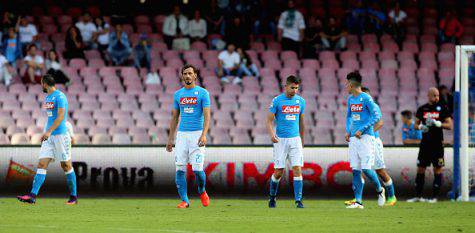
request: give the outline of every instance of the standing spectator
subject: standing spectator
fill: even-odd
[[[5,84],[7,87],[11,82],[12,76],[10,72],[10,70],[12,70],[13,69],[4,55],[0,53],[0,82]]]
[[[442,85],[437,89],[439,89],[440,97],[439,103],[442,105],[446,106],[451,114],[453,113],[453,97],[446,85]]]
[[[91,16],[87,13],[86,13],[81,17],[80,21],[75,24],[75,25],[79,30],[81,34],[83,41],[85,50],[86,49],[90,49],[95,48],[97,47],[95,43],[96,37],[97,39],[97,34],[98,30],[96,26],[92,21],[92,20]]]
[[[218,54],[218,66],[215,71],[218,77],[220,77],[222,82],[225,83],[229,83],[229,79],[225,76],[233,75],[237,77],[234,82],[239,84],[240,80],[239,77],[241,77],[241,71],[239,67],[240,65],[240,58],[239,54],[235,51],[235,45],[231,44],[228,44],[227,49]]]
[[[379,36],[381,36],[384,32],[387,19],[386,14],[382,11],[380,6],[378,2],[373,2],[371,7],[369,8],[368,9],[368,13],[369,21],[371,29],[370,30],[375,33]]]
[[[17,20],[16,16],[12,13],[8,11],[5,11],[3,15],[2,21],[0,21],[0,34],[8,34],[7,30],[11,27],[15,28],[17,21]]]
[[[38,48],[37,40],[38,32],[35,25],[28,22],[28,19],[25,17],[20,17],[19,20],[19,24],[17,28],[19,35],[22,50],[24,50],[29,44],[34,43],[35,43]]]
[[[316,18],[315,16],[311,16],[308,22],[308,26],[305,31],[304,44],[303,54],[304,58],[316,58],[317,53],[316,52],[321,49],[321,36],[320,36],[323,31],[323,25],[320,19]]]
[[[405,33],[405,27],[404,22],[407,17],[407,15],[404,11],[400,9],[400,5],[397,1],[394,8],[390,11],[388,15],[389,17],[389,29],[388,27],[389,32],[393,37],[396,42],[397,42],[399,46],[402,46],[402,42],[404,41]]]
[[[69,86],[71,82],[70,78],[62,71],[62,66],[59,60],[59,57],[57,52],[53,49],[51,49],[48,53],[48,55],[45,64],[46,69],[48,74],[52,75],[56,83],[65,84]]]
[[[109,38],[110,26],[107,22],[106,23],[102,17],[99,17],[95,19],[95,21],[97,29],[97,34],[98,50],[101,52],[102,56],[107,49],[109,45]]]
[[[273,18],[273,15],[270,10],[276,7],[270,7],[271,2],[270,4],[268,0],[263,0],[258,3],[253,5],[251,9],[251,22],[254,22],[252,28],[255,38],[262,34],[272,34],[273,37],[275,37],[277,33],[277,27],[275,22]]]
[[[136,68],[139,69],[145,66],[147,70],[147,73],[150,74],[151,72],[151,53],[150,55],[151,50],[151,46],[148,41],[147,35],[145,34],[141,34],[138,44],[134,47],[134,63]]]
[[[110,33],[110,41],[109,45],[108,50],[107,50],[111,60],[114,65],[120,65],[124,64],[130,55],[132,51],[128,38],[127,34],[122,30],[122,25],[118,23],[115,27],[115,31]]]
[[[406,110],[401,112],[401,119],[403,123],[402,130],[402,140],[404,145],[418,145],[420,142],[422,138],[422,131],[415,128],[415,124],[413,119],[412,118],[412,112],[408,110]]]
[[[27,48],[27,55],[24,59],[26,69],[25,73],[23,77],[23,81],[25,84],[30,83],[40,83],[43,72],[44,65],[44,61],[43,57],[37,54],[37,48],[35,44],[30,44]]]
[[[181,14],[180,8],[177,4],[173,9],[173,14],[169,15],[165,20],[162,28],[164,36],[164,40],[167,45],[169,49],[172,48],[173,40],[182,38],[188,34],[188,20],[185,16]]]
[[[65,50],[63,54],[64,58],[69,59],[77,58],[81,58],[83,59],[85,58],[84,51],[84,45],[82,36],[79,30],[76,26],[70,26],[67,31],[65,41]]]
[[[193,42],[194,41],[205,41],[205,38],[207,34],[207,27],[206,22],[205,20],[201,18],[201,14],[199,10],[195,10],[194,15],[194,19],[190,21],[189,22],[189,35]]]
[[[464,27],[463,26],[458,19],[457,19],[453,10],[448,10],[450,11],[447,11],[444,18],[440,21],[439,26],[439,39],[441,43],[445,43],[447,42],[452,43],[456,43],[456,42],[462,35],[464,31]]]
[[[223,14],[217,6],[216,0],[211,0],[209,7],[205,15],[208,25],[207,27],[211,35],[212,33],[216,34],[217,33],[223,35],[225,34],[225,24]]]
[[[303,16],[300,12],[295,9],[295,4],[293,0],[289,0],[288,3],[288,10],[283,12],[280,16],[278,26],[278,38],[280,42],[281,40],[283,50],[290,50],[294,51],[298,54],[300,54],[300,46],[303,39],[304,35],[305,24]]]
[[[366,20],[367,9],[365,8],[364,8],[362,0],[360,0],[356,2],[356,4],[347,12],[346,21],[346,25],[347,27],[350,31],[350,33],[359,35],[363,34],[365,30]]]
[[[9,36],[4,39],[3,38],[2,48],[2,52],[5,56],[10,65],[15,68],[17,67],[16,62],[17,60],[21,58],[22,55],[22,51],[20,42],[17,34],[14,27],[10,27],[8,30],[8,35]]]
[[[242,23],[242,19],[237,16],[233,18],[232,24],[226,27],[226,34],[225,39],[227,43],[233,44],[237,47],[239,48],[248,49],[249,47],[249,33],[246,26]]]
[[[238,48],[237,51],[240,57],[240,68],[243,74],[247,76],[252,76],[256,78],[260,76],[260,75],[259,71],[257,67],[252,61],[251,57],[249,56],[247,52],[245,52],[242,48]]]
[[[335,49],[340,51],[345,49],[346,47],[346,31],[343,30],[337,23],[335,18],[330,16],[327,27],[325,28],[321,34],[321,38],[323,46],[326,49],[333,50]]]

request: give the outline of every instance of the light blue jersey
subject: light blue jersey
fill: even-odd
[[[174,93],[174,108],[180,111],[180,123],[178,131],[198,131],[203,129],[204,118],[203,113],[203,108],[210,108],[210,99],[208,91],[201,87],[197,86],[191,89],[182,88]]]
[[[350,136],[354,136],[357,131],[361,131],[362,135],[367,134],[372,136],[374,135],[373,128],[374,124],[381,119],[381,114],[377,111],[375,107],[376,105],[373,100],[371,96],[365,93],[361,93],[357,96],[350,95],[348,99],[347,113],[346,126],[346,131]]]
[[[411,139],[422,140],[422,131],[420,130],[415,129],[415,125],[414,121],[412,121],[410,126],[408,126],[405,124],[403,124],[402,129],[402,140]]]
[[[47,113],[48,119],[45,129],[49,130],[58,116],[58,109],[63,107],[64,111],[64,117],[60,124],[50,135],[55,135],[66,134],[68,131],[66,125],[68,113],[68,102],[65,94],[58,90],[55,91],[48,95],[46,97],[44,101],[43,107]]]
[[[382,119],[382,113],[380,108],[379,105],[374,102],[372,102],[376,105],[374,107]],[[379,130],[378,130],[374,132],[374,136],[375,138],[379,138],[380,137]]]
[[[284,138],[289,138],[296,137],[300,135],[299,128],[300,115],[304,113],[306,105],[305,101],[301,96],[296,95],[289,99],[284,93],[275,97],[269,107],[269,112],[275,114],[276,131],[277,137]]]

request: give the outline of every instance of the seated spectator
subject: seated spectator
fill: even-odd
[[[303,16],[300,12],[295,9],[295,4],[293,0],[289,0],[288,3],[288,10],[283,12],[280,16],[278,24],[278,39],[282,44],[282,50],[290,50],[300,54],[300,47],[304,36],[305,22]]]
[[[95,42],[97,38],[97,33],[98,31],[96,26],[92,21],[92,20],[91,16],[87,13],[85,13],[81,18],[75,25],[79,30],[81,34],[83,41],[85,50],[86,49],[90,49],[98,47],[95,43]]]
[[[328,23],[328,24],[321,34],[321,39],[324,49],[332,50],[336,50],[335,49],[340,51],[346,49],[346,36],[347,32],[340,27],[337,23],[335,18],[334,17],[330,17]]]
[[[249,47],[249,33],[246,26],[243,23],[241,18],[237,16],[233,18],[232,24],[226,27],[225,41],[228,43],[234,44],[235,46],[239,48],[248,49]]]
[[[219,34],[224,35],[225,33],[225,23],[223,13],[217,6],[216,1],[211,1],[209,7],[205,13],[205,17],[207,22],[207,28],[209,32],[209,34]]]
[[[172,47],[172,45],[176,39],[181,39],[188,35],[188,20],[185,16],[181,14],[179,6],[174,6],[173,12],[174,13],[168,16],[167,16],[165,20],[162,28],[164,36],[164,40],[170,50]]]
[[[147,70],[147,73],[151,73],[151,46],[148,41],[147,35],[145,34],[141,34],[138,44],[134,47],[134,63],[136,68],[139,69],[145,66]]]
[[[42,75],[43,75],[44,61],[43,57],[37,54],[37,48],[35,44],[30,44],[27,48],[27,55],[24,59],[26,70],[23,76],[23,81],[25,84],[32,83],[40,83]]]
[[[415,128],[415,123],[413,119],[412,118],[412,112],[408,110],[406,110],[401,112],[401,118],[403,123],[402,132],[402,140],[404,145],[418,145],[422,139],[422,131]]]
[[[258,38],[259,35],[266,34],[271,34],[274,38],[277,34],[277,27],[272,15],[271,11],[272,7],[268,6],[270,5],[268,1],[262,1],[261,4],[256,4],[251,7],[251,22],[254,22],[252,28],[255,38]]]
[[[450,10],[446,12],[445,16],[439,23],[439,39],[441,43],[445,43],[447,42],[452,43],[456,43],[458,39],[460,39],[464,31],[464,28],[460,21],[459,21],[455,15],[455,11]]]
[[[322,48],[321,44],[322,44],[320,35],[323,31],[323,25],[320,19],[316,18],[315,16],[311,16],[308,22],[308,26],[305,31],[304,44],[303,54],[304,58],[316,58],[317,54],[317,52]]]
[[[228,44],[227,49],[218,54],[218,66],[215,71],[218,77],[220,77],[222,82],[224,83],[228,83],[230,82],[228,78],[225,76],[228,76],[233,75],[237,77],[241,77],[241,71],[239,67],[240,65],[240,58],[239,54],[235,51],[235,46],[232,44]],[[234,81],[237,83],[240,81],[239,78],[234,79],[239,81]]]
[[[102,54],[106,51],[109,45],[109,36],[110,26],[107,22],[106,23],[102,17],[99,17],[95,19],[96,26],[97,28],[97,35],[98,49],[101,53]]]
[[[16,61],[22,57],[22,52],[21,45],[18,38],[18,34],[15,32],[15,28],[11,26],[8,30],[8,36],[3,39],[2,48],[2,52],[5,56],[8,62],[13,68],[17,68]]]
[[[128,38],[127,34],[122,30],[122,25],[118,23],[115,27],[115,31],[110,33],[110,41],[109,46],[107,51],[112,62],[115,66],[122,65],[126,62],[130,55],[132,51]]]
[[[378,2],[373,2],[371,7],[367,9],[368,15],[369,20],[370,32],[376,33],[380,37],[384,32],[387,19],[386,16],[385,12],[382,11],[380,6]]]
[[[69,77],[61,70],[62,66],[59,60],[59,57],[57,53],[54,49],[51,49],[48,53],[47,58],[45,64],[46,69],[48,74],[52,75],[55,80],[55,82],[61,84],[65,84],[69,86],[71,81]]]
[[[26,17],[20,17],[19,20],[19,24],[17,27],[18,32],[22,50],[24,51],[27,46],[32,43],[35,43],[38,48],[39,44],[37,42],[38,32],[36,27],[34,24],[30,23]]]
[[[206,22],[205,20],[201,18],[201,14],[199,10],[195,10],[194,16],[194,20],[189,21],[189,35],[193,42],[194,41],[201,41],[205,42],[206,37],[207,33],[207,27]]]
[[[84,51],[84,45],[82,36],[79,31],[79,29],[75,26],[70,26],[67,31],[65,41],[65,50],[63,53],[64,58],[69,59],[77,58],[81,58],[83,59],[85,58]]]
[[[248,54],[242,48],[238,48],[237,51],[240,57],[240,68],[242,72],[245,76],[252,76],[256,78],[258,78],[260,75],[259,71],[257,67],[252,61],[252,60]]]
[[[356,2],[356,4],[347,12],[346,21],[346,27],[349,29],[350,33],[355,34],[362,35],[365,31],[367,9],[365,8],[364,8],[362,0],[360,0]]]
[[[0,53],[0,83],[2,83],[6,85],[6,86],[10,85],[12,77],[11,70],[13,70],[12,66],[10,65],[8,61],[4,55]]]
[[[407,17],[407,15],[404,11],[400,9],[400,5],[397,1],[394,8],[390,11],[388,15],[389,17],[389,22],[388,29],[389,33],[393,36],[394,40],[398,43],[399,46],[402,46],[402,42],[404,41],[405,33],[405,27],[404,22]]]

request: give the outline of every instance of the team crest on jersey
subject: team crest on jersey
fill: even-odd
[[[53,110],[54,108],[54,102],[46,102],[43,104],[43,108],[47,110]]]
[[[194,94],[197,95],[198,95],[198,91],[195,91]]]
[[[361,104],[351,104],[350,106],[351,112],[362,112],[363,110],[363,105]]]
[[[437,111],[440,111],[441,109],[440,105],[439,107],[438,105],[436,108]]]
[[[297,105],[299,103],[301,102],[298,100],[296,100]]]
[[[197,97],[184,97],[180,98],[180,105],[196,105],[197,103]]]
[[[282,108],[282,113],[285,114],[296,114],[300,113],[300,106],[293,106],[283,105]]]

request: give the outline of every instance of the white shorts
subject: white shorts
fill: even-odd
[[[383,169],[385,169],[386,168],[384,160],[383,149],[383,144],[381,139],[379,138],[375,138],[375,142],[374,144],[375,148],[374,149],[375,159],[373,168],[376,170]]]
[[[374,137],[369,135],[364,134],[366,135],[362,135],[360,139],[353,137],[350,138],[349,147],[349,156],[350,164],[351,168],[356,170],[367,169],[372,169],[374,162]]]
[[[287,159],[289,159],[290,163],[292,167],[296,166],[303,167],[303,149],[302,142],[300,136],[290,138],[279,138],[279,142],[273,144],[273,150],[274,168],[285,168]]]
[[[45,141],[42,142],[41,147],[39,158],[40,159],[46,158],[50,158],[54,160],[58,160],[62,162],[69,161],[71,158],[71,137],[67,132],[66,134],[52,135]]]
[[[189,162],[192,166],[194,171],[199,171],[203,170],[203,166],[205,154],[205,147],[199,147],[198,144],[202,131],[178,131],[177,134],[175,148],[175,163],[178,167],[178,165],[187,165]]]

